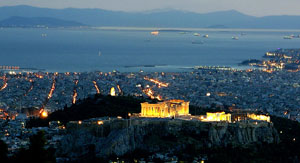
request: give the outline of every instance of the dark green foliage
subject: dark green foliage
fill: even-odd
[[[293,159],[297,156],[299,161],[300,157],[300,123],[283,118],[275,117],[271,117],[271,121],[272,121],[279,134],[280,138],[281,141],[279,145],[280,147],[277,152],[282,156],[286,156],[286,158]]]
[[[1,163],[3,161],[4,162],[8,161],[7,152],[8,154],[8,148],[6,143],[5,145],[5,142],[1,140],[0,141],[0,157]]]
[[[45,127],[49,125],[49,120],[40,118],[32,117],[30,117],[28,121],[27,119],[26,126],[26,128],[39,127]]]
[[[253,145],[250,147],[234,147],[234,148],[230,146],[222,148],[209,149],[207,152],[209,157],[208,158],[209,162],[214,162],[225,163],[229,162],[236,163],[247,163],[251,162],[255,163],[276,162],[293,162],[295,156],[290,155],[292,154],[285,155],[283,149],[285,149],[286,148],[281,145],[271,144],[255,144],[257,145]]]
[[[163,136],[162,135],[162,140],[167,141],[175,141],[173,142],[177,141],[177,139],[176,135],[170,133],[170,134]]]
[[[124,160],[126,162],[134,162],[134,160],[141,160],[142,158],[144,159],[153,154],[154,153],[150,153],[149,151],[141,149],[134,149],[136,150],[127,153],[119,158],[120,160]],[[108,159],[114,161],[118,161],[115,159],[118,157],[114,156],[112,156]]]
[[[141,103],[147,100],[142,98],[139,99],[134,97],[128,96],[116,96],[116,97],[100,95],[95,95],[95,98],[89,98],[85,99],[70,107],[66,107],[62,110],[54,111],[56,112],[51,113],[47,119],[35,118],[31,118],[26,124],[27,128],[35,127],[39,127],[48,126],[49,121],[61,121],[62,123],[66,123],[70,121],[74,121],[106,116],[113,117],[121,116],[124,118],[128,118],[128,113],[140,113],[141,107],[140,103]]]
[[[47,163],[51,163],[56,162],[55,155],[55,150],[51,148],[47,149],[45,149],[46,139],[45,140],[45,135],[43,131],[39,131],[37,134],[30,137],[30,142],[29,149],[21,149],[16,155],[11,158],[12,160],[12,162],[32,162]]]
[[[52,121],[53,120],[59,120],[63,122],[65,122],[77,120],[82,120],[91,118],[108,116],[112,117],[121,116],[125,119],[128,115],[128,113],[139,113],[140,111],[140,103],[144,101],[144,100],[139,99],[128,96],[120,96],[116,97],[108,96],[97,95],[94,99],[89,98],[84,100],[77,104],[63,110],[57,111],[49,115],[48,120]]]

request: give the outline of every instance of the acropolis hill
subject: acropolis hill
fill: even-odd
[[[225,147],[229,145],[234,146],[245,146],[253,144],[270,143],[279,143],[279,137],[277,132],[270,120],[268,116],[252,114],[247,113],[243,115],[233,116],[229,113],[222,112],[210,113],[200,116],[193,116],[189,114],[189,102],[181,100],[169,100],[164,102],[152,103],[145,102],[141,103],[141,113],[132,115],[129,114],[129,119],[124,119],[121,117],[113,118],[109,117],[103,118],[96,118],[83,121],[72,121],[67,124],[67,131],[69,135],[61,142],[65,143],[59,153],[64,154],[72,153],[73,148],[80,148],[81,142],[88,139],[90,143],[96,145],[96,153],[97,157],[107,157],[112,155],[121,156],[129,152],[139,149],[145,150],[151,152],[160,152],[164,153],[175,152],[170,149],[184,150],[185,146],[191,143],[196,145],[196,148],[200,149],[204,148]],[[69,141],[74,142],[74,144],[68,144]]]
[[[167,100],[155,103],[148,99],[139,99],[128,96],[108,96],[98,95],[93,98],[87,99],[62,111],[55,112],[49,115],[50,124],[50,128],[55,127],[57,120],[61,120],[60,127],[65,133],[57,148],[57,156],[72,158],[76,156],[80,157],[87,154],[89,145],[94,145],[96,157],[122,156],[131,152],[143,150],[150,152],[165,154],[175,154],[180,151],[186,151],[189,145],[198,150],[206,149],[225,148],[228,146],[237,147],[245,147],[257,144],[277,144],[279,141],[279,134],[269,119],[263,120],[258,120],[264,115],[259,115],[244,112],[236,113],[228,111],[224,112],[213,112],[213,108],[207,112],[202,112],[201,115],[189,115],[195,109],[194,106],[182,107],[184,103],[188,105],[188,101],[176,100]],[[155,116],[141,116],[143,112],[142,105],[147,101],[151,106],[151,110],[160,105],[166,107],[165,110],[170,110],[170,116],[163,117]],[[176,115],[183,107],[190,111],[180,115]],[[67,118],[68,123],[61,121]],[[200,111],[203,108],[196,108]]]
[[[142,149],[151,152],[155,152],[168,153],[173,151],[171,149],[184,150],[185,146],[191,143],[196,145],[198,149],[204,148],[223,147],[230,145],[235,146],[245,146],[258,143],[279,143],[279,138],[278,133],[271,123],[251,123],[239,122],[235,123],[219,122],[212,122],[190,121],[178,119],[154,118],[143,118],[121,119],[114,119],[90,120],[81,122],[80,124],[76,121],[70,122],[67,126],[69,135],[62,141],[63,145],[63,149],[60,149],[61,154],[71,154],[73,148],[84,148],[79,145],[85,140],[89,140],[89,143],[96,145],[96,155],[100,157],[106,157],[112,155],[121,156],[136,149]],[[100,126],[97,121],[102,121]],[[69,141],[73,142],[72,144],[68,143]]]

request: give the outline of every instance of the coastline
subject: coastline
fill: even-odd
[[[164,32],[173,32],[171,31],[177,32],[181,31],[190,32],[198,31],[207,32],[300,32],[300,29],[282,29],[254,28],[195,28],[172,27],[135,27],[127,26],[129,27],[109,26],[88,26],[60,27],[21,27],[15,26],[17,27],[0,27],[0,29],[46,29],[67,30],[106,30],[111,31],[109,30],[116,31],[156,31],[156,30]]]
[[[56,72],[60,73],[73,72],[85,73],[100,72],[105,72],[105,73],[117,71],[116,72],[126,73],[135,72],[133,73],[140,72],[145,72],[149,73],[160,72],[168,72],[181,73],[194,71],[201,70],[230,70],[241,71],[249,69],[260,69],[260,68],[249,66],[238,66],[240,65],[232,66],[224,66],[204,65],[189,66],[173,65],[168,65],[165,64],[161,65],[148,65],[128,66],[123,66],[112,68],[99,69],[89,70],[76,71],[60,70],[56,69],[34,68],[22,68],[14,70],[15,69],[0,69],[0,72],[15,73],[24,72],[22,73],[31,72],[41,72],[45,73],[47,72],[52,73],[56,73]],[[198,67],[203,67],[201,68]]]
[[[185,28],[167,27],[114,27],[105,26],[101,27],[87,27],[91,29],[106,30],[129,30],[136,31],[152,31],[159,30],[166,31],[170,30],[177,31],[209,31],[214,32],[218,31],[223,32],[240,32],[238,31],[245,32],[300,32],[300,29],[254,29],[236,28]]]

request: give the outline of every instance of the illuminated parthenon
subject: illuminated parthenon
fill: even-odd
[[[189,102],[185,102],[184,100],[168,100],[170,101],[161,102],[154,104],[149,103],[147,102],[141,103],[141,116],[144,117],[161,117],[159,118],[170,117],[179,116],[190,115],[189,112]]]

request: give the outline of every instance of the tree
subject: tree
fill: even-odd
[[[49,163],[56,162],[54,154],[55,150],[51,148],[47,149],[45,149],[45,146],[47,142],[45,138],[45,134],[44,131],[39,131],[37,134],[30,137],[30,142],[29,149],[21,149],[17,155],[16,154],[14,162],[30,162]]]
[[[2,161],[5,162],[8,160],[7,154],[8,152],[8,148],[6,143],[2,140],[0,140],[0,159],[2,163]]]

